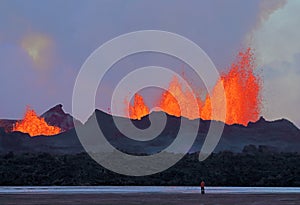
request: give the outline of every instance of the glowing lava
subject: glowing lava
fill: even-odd
[[[259,76],[255,75],[254,70],[255,68],[253,62],[253,55],[249,47],[245,52],[241,52],[239,53],[237,62],[232,64],[229,73],[221,76],[221,80],[223,83],[224,88],[226,97],[226,124],[240,124],[247,125],[249,121],[253,122],[258,120],[260,114],[261,100],[260,96],[261,86],[261,81]]]
[[[129,117],[132,119],[136,119],[140,120],[143,116],[145,116],[149,114],[149,109],[144,102],[143,97],[140,95],[136,93],[134,96],[134,103],[133,105],[129,104]]]
[[[20,121],[15,123],[13,127],[13,131],[19,131],[25,133],[27,133],[32,137],[41,135],[48,136],[59,134],[61,131],[62,130],[58,127],[48,125],[44,118],[38,117],[35,111],[27,107],[26,112],[24,116],[23,120]]]
[[[192,104],[194,97],[193,93],[180,83],[175,76],[169,85],[168,90],[163,93],[158,103],[158,107],[163,111],[171,115],[178,116],[176,117],[183,116],[191,119],[200,118],[206,120],[218,120],[222,119],[221,115],[218,117],[218,113],[224,112],[226,113],[225,124],[240,124],[247,125],[249,121],[254,121],[258,120],[260,114],[261,100],[260,96],[261,86],[261,78],[254,73],[253,55],[249,47],[245,52],[240,52],[236,62],[232,64],[228,74],[222,74],[212,91],[212,96],[207,95],[204,101],[197,97],[198,106],[192,106]],[[142,116],[149,114],[149,109],[145,104],[142,96],[136,94],[134,101],[134,105],[130,107],[130,117],[134,119],[141,119]],[[212,108],[211,104],[213,101],[216,106],[216,112],[215,119],[212,119]],[[221,110],[225,102],[220,100],[224,94],[226,99],[226,112]],[[225,93],[222,93],[221,85],[223,88]],[[179,104],[183,105],[180,108]]]
[[[193,92],[186,87],[185,85],[180,83],[177,77],[174,77],[170,83],[167,91],[163,92],[163,93],[158,104],[158,107],[165,112],[171,115],[176,116],[178,117],[182,115],[187,118],[192,119],[199,118],[199,111],[195,110],[200,108],[194,106],[192,102],[193,102],[194,98]],[[199,104],[202,103],[200,97],[198,100],[197,98]]]

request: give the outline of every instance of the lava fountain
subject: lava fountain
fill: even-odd
[[[28,107],[27,108],[23,120],[20,121],[15,123],[12,131],[19,131],[24,133],[28,133],[31,137],[43,135],[46,136],[50,136],[58,134],[61,132],[61,129],[58,127],[48,125],[44,118],[37,116],[36,112]]]
[[[221,78],[217,84],[216,87],[222,82],[223,83],[226,99],[226,124],[240,124],[247,125],[251,121],[257,121],[260,115],[261,101],[260,93],[261,89],[261,81],[260,76],[256,75],[254,71],[253,55],[249,47],[245,52],[240,52],[238,56],[237,61],[231,65],[230,71],[226,74],[221,75]],[[200,115],[204,119],[211,119],[209,115]],[[213,95],[215,95],[214,97],[218,98],[218,94],[214,89]]]
[[[129,117],[132,119],[136,119],[140,120],[143,116],[145,116],[149,114],[149,109],[144,102],[143,97],[137,93],[134,96],[134,101],[133,105],[129,104]]]
[[[200,108],[194,106],[193,102],[194,98],[194,95],[192,91],[187,88],[184,84],[180,83],[178,78],[177,77],[173,77],[172,81],[170,83],[167,91],[163,92],[163,93],[158,103],[158,107],[163,111],[171,115],[179,117],[180,116],[184,113],[184,117],[191,119],[199,118],[199,115],[196,114],[201,112],[199,111],[201,110],[195,110]],[[199,106],[202,103],[200,98],[197,98]]]
[[[169,84],[168,90],[163,93],[158,103],[157,103],[161,110],[171,115],[179,117],[184,113],[184,117],[191,119],[199,118],[206,120],[220,120],[217,113],[215,119],[212,119],[212,114],[211,101],[216,102],[216,112],[218,111],[218,107],[222,108],[223,102],[219,101],[221,95],[220,91],[222,90],[220,86],[223,86],[226,100],[226,115],[225,124],[242,124],[246,126],[250,121],[257,121],[260,115],[261,101],[260,93],[261,91],[261,80],[260,76],[256,75],[254,71],[255,68],[253,54],[249,47],[247,50],[238,54],[236,61],[231,66],[228,73],[223,73],[211,92],[211,97],[207,93],[205,100],[202,100],[199,96],[197,99],[199,107],[191,106],[191,103],[194,98],[193,92],[183,86],[175,76]],[[141,119],[141,117],[149,114],[149,110],[144,101],[141,95],[136,94],[133,106],[130,105],[129,109],[130,113],[130,118],[135,119]],[[200,116],[196,114],[200,112]],[[182,106],[180,107],[178,101]]]

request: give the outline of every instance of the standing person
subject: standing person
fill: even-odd
[[[205,194],[205,183],[202,179],[201,185],[200,183],[201,189],[201,194]]]

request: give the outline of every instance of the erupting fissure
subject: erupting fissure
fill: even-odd
[[[178,78],[174,77],[170,83],[167,91],[163,92],[163,93],[158,103],[157,102],[159,108],[163,111],[171,115],[178,117],[182,115],[187,118],[192,119],[199,118],[199,114],[200,110],[196,110],[194,109],[198,109],[193,103],[194,97],[193,92],[187,88],[184,84],[181,84]],[[197,98],[198,102],[201,98]]]
[[[134,96],[134,103],[133,105],[129,104],[129,115],[131,119],[137,119],[139,120],[144,116],[149,114],[149,109],[144,102],[143,97],[140,95],[136,93]]]
[[[194,100],[194,94],[183,86],[175,76],[170,83],[167,91],[163,92],[157,106],[163,111],[171,115],[178,116],[176,117],[183,116],[191,119],[200,118],[206,120],[220,120],[216,114],[214,119],[212,119],[212,112],[211,103],[213,99],[216,104],[216,111],[222,107],[222,101],[219,102],[220,96],[220,86],[223,86],[226,102],[226,113],[225,124],[240,124],[247,125],[250,121],[254,122],[260,117],[261,99],[260,95],[261,87],[261,81],[260,77],[254,73],[253,53],[249,47],[247,50],[238,54],[237,61],[231,65],[228,73],[223,73],[213,89],[211,96],[207,95],[204,101],[199,97],[197,99],[198,107],[192,106],[191,105],[192,100]],[[137,94],[136,93],[133,106],[129,105],[129,116],[133,119],[140,119],[145,115],[149,114],[149,110],[141,95]],[[180,107],[178,101],[182,106]]]
[[[20,121],[15,123],[12,131],[19,131],[24,133],[28,133],[31,137],[43,135],[46,136],[50,136],[58,134],[61,132],[61,129],[58,127],[48,125],[44,118],[37,116],[36,112],[28,107],[27,108],[23,120]]]

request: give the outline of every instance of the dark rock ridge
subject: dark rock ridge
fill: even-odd
[[[13,120],[3,119],[4,120],[0,120],[0,127],[5,129],[7,132],[11,131],[13,129],[13,125],[17,122],[17,120]]]
[[[54,107],[50,109],[43,114],[41,115],[49,125],[60,127],[62,130],[63,131],[67,131],[73,128],[74,128],[74,123],[73,118],[70,114],[66,114],[63,110],[62,107],[64,107],[60,104],[59,104]],[[75,120],[76,125],[78,123],[79,125],[79,121]]]
[[[292,123],[284,119],[273,121],[267,121],[262,117],[256,122],[250,122],[247,126],[239,125],[225,125],[224,131],[220,141],[214,152],[226,151],[230,151],[235,153],[250,152],[257,150],[250,146],[256,147],[261,152],[296,152],[300,153],[300,130]],[[163,131],[154,139],[147,141],[136,141],[125,136],[116,127],[111,115],[98,110],[97,109],[87,122],[83,125],[79,125],[86,129],[87,133],[94,135],[91,121],[92,117],[96,117],[100,127],[107,139],[113,146],[122,151],[133,154],[151,154],[159,152],[169,146],[174,140],[178,132],[181,120],[186,120],[189,126],[199,126],[197,137],[189,153],[198,152],[201,148],[206,136],[211,121],[200,120],[200,125],[197,125],[193,120],[167,115],[167,122]],[[31,138],[29,135],[18,132],[8,133],[5,127],[0,130],[0,153],[6,153],[10,151],[21,153],[29,152],[33,153],[38,152],[45,152],[57,154],[71,154],[83,152],[84,150],[77,136],[72,124],[73,118],[69,115],[64,113],[61,105],[57,105],[42,115],[49,124],[61,127],[65,132],[57,135],[48,137],[40,136]],[[140,120],[132,120],[133,124],[140,129],[145,129],[149,127],[151,123],[147,115]],[[95,152],[106,152],[105,148],[100,145],[95,147]],[[162,113],[157,112],[152,112],[151,118],[159,117]],[[117,117],[121,123],[125,123],[126,118]]]

